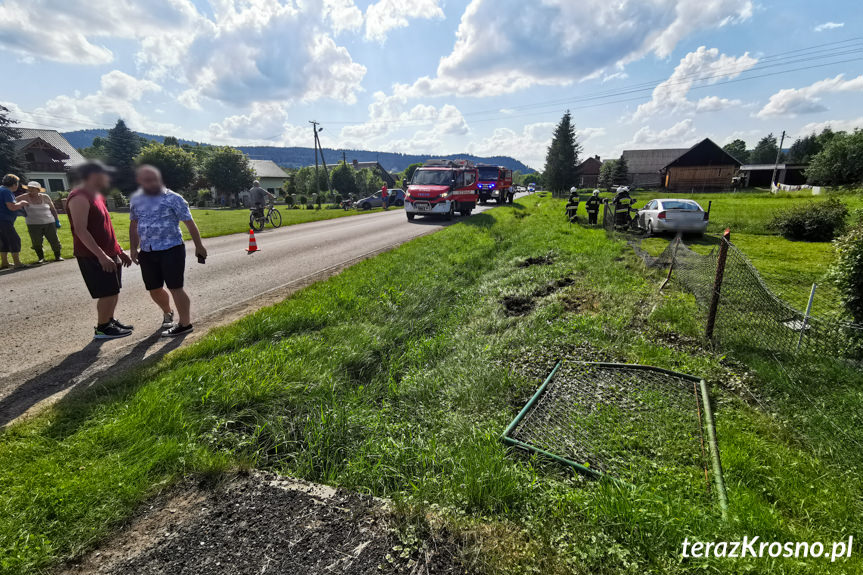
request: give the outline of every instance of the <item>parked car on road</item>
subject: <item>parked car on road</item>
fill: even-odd
[[[639,210],[636,217],[637,225],[649,235],[666,232],[676,232],[704,234],[709,222],[709,215],[696,201],[684,199],[655,199],[648,202],[643,208]]]
[[[369,210],[375,208],[383,207],[382,192],[378,191],[370,196],[358,200],[354,205],[361,210]],[[389,191],[389,207],[404,205],[405,194],[403,190],[396,188]]]

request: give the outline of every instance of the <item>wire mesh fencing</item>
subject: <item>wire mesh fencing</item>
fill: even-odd
[[[716,344],[775,355],[784,360],[822,359],[826,358],[847,359],[863,359],[863,326],[843,321],[838,318],[809,315],[795,308],[774,294],[742,252],[726,237],[721,237],[719,247],[705,255],[697,253],[686,246],[678,235],[657,258],[645,258],[646,263],[653,267],[671,268],[672,277],[695,296],[697,302],[707,310],[708,335]]]
[[[560,364],[505,432],[504,438],[508,443],[550,456],[594,477],[610,476],[629,483],[645,480],[645,474],[661,469],[675,468],[679,482],[675,489],[692,490],[695,496],[711,491],[709,452],[717,446],[709,441],[712,433],[705,434],[706,426],[712,431],[712,419],[707,418],[700,378],[645,366],[618,364],[565,362]]]

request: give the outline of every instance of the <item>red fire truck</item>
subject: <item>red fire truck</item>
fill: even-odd
[[[463,216],[469,216],[477,204],[477,168],[467,160],[429,160],[416,170],[408,187],[405,198],[405,210],[408,220],[412,221],[416,215],[440,215],[450,219],[458,212]]]
[[[512,203],[514,197],[512,171],[502,167],[490,165],[479,164],[477,167],[478,171],[478,192],[480,203],[486,204],[489,199],[495,199],[498,204]]]

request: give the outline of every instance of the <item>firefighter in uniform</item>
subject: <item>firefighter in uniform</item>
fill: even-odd
[[[594,190],[592,194],[586,202],[586,208],[588,215],[588,221],[589,225],[596,225],[598,221],[598,215],[601,203],[599,196],[599,190]]]
[[[566,211],[567,217],[570,223],[577,221],[577,214],[579,203],[579,198],[576,187],[572,187],[570,191],[570,195],[569,200],[566,206]]]
[[[617,191],[612,201],[615,217],[615,226],[628,227],[630,223],[630,211],[633,201],[629,193],[629,187],[621,186]]]

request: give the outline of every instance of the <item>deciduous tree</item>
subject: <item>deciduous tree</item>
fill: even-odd
[[[740,139],[736,139],[722,147],[724,151],[725,151],[743,164],[749,163],[749,154],[745,140]]]
[[[806,172],[807,179],[814,184],[827,185],[855,185],[863,183],[863,130],[857,130],[851,134],[839,132],[833,135],[824,149],[813,158]]]
[[[220,194],[236,195],[240,192],[250,188],[255,178],[253,170],[246,155],[234,148],[225,146],[213,149],[204,162],[203,167],[203,174],[207,182]]]
[[[749,162],[752,164],[773,164],[777,158],[778,146],[776,137],[771,133],[759,141],[755,148],[749,153]]]
[[[143,148],[137,158],[137,165],[148,164],[157,167],[161,172],[166,187],[177,192],[187,191],[195,178],[195,156],[179,147],[152,142]]]

